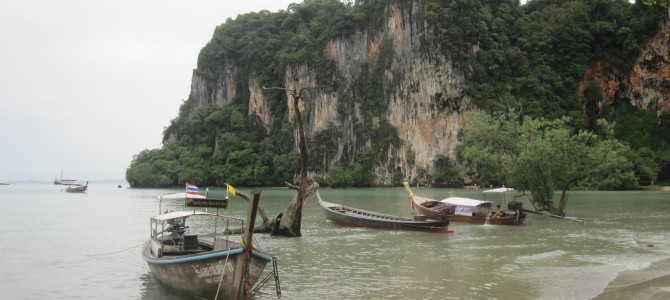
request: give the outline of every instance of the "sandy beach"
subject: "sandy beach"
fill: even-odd
[[[624,272],[609,284],[601,294],[592,300],[620,299],[636,299],[640,300],[649,299],[670,299],[670,259],[666,259],[653,264],[648,268],[640,270]]]

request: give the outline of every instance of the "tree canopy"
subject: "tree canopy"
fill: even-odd
[[[567,202],[567,192],[577,185],[599,189],[635,188],[638,180],[635,171],[634,160],[631,156],[632,151],[629,147],[614,138],[613,125],[602,119],[598,120],[598,131],[574,130],[569,125],[571,121],[568,116],[556,119],[534,118],[524,116],[511,109],[504,112],[491,115],[480,112],[468,112],[469,126],[462,135],[463,144],[459,151],[463,158],[477,165],[483,179],[489,182],[512,186],[522,191],[530,192],[532,202],[537,210],[563,215]],[[558,203],[554,203],[556,190],[561,191]]]

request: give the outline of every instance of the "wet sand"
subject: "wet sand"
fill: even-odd
[[[611,281],[605,290],[592,300],[619,299],[638,299],[642,300],[670,299],[670,259],[666,259],[652,264],[649,268],[633,271],[627,271],[620,274],[615,280]]]

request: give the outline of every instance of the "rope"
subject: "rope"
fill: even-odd
[[[225,270],[228,260],[230,253],[230,249],[228,249],[228,253],[227,253],[225,262],[224,263],[222,272],[219,283],[217,288],[217,292],[215,296],[215,300],[217,300],[220,291],[220,287],[223,279],[223,275],[225,274]]]
[[[97,254],[88,255],[86,256],[92,257],[97,256],[101,256],[114,254],[129,250],[135,248],[139,247],[144,245],[146,243],[142,243],[142,244],[137,245],[129,248],[114,252],[109,253]]]

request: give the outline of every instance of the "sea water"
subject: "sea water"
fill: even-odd
[[[662,293],[665,286],[657,281],[670,275],[670,248],[670,192],[654,191],[629,192],[571,192],[566,214],[585,221],[564,220],[529,214],[526,227],[491,226],[450,223],[453,234],[379,230],[345,227],[326,222],[314,197],[308,200],[303,210],[302,237],[290,238],[256,235],[257,246],[278,257],[282,299],[586,299],[610,297],[617,287],[644,288],[644,282],[653,282]],[[0,186],[0,288],[5,299],[191,299],[157,283],[141,256],[141,247],[150,235],[149,217],[159,213],[158,195],[182,191],[178,189],[142,189],[118,188],[116,183],[90,183],[87,194],[64,193],[62,187],[48,183],[13,183],[8,186]],[[321,196],[327,201],[389,214],[411,216],[418,213],[410,208],[407,193],[399,187],[362,189],[320,189]],[[261,194],[261,204],[270,219],[285,210],[294,194],[292,190],[266,187]],[[451,195],[483,199],[482,190],[414,189],[417,195],[438,199]],[[238,197],[232,197],[227,213],[242,218],[246,216],[247,202]],[[277,299],[271,280],[256,297],[260,299]],[[164,201],[160,209],[177,208],[181,203]],[[211,188],[213,196],[224,196],[225,189]]]

